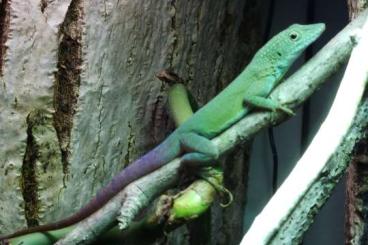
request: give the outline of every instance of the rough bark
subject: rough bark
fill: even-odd
[[[54,74],[57,70],[58,34],[57,27],[60,23],[68,5],[67,1],[55,1],[50,4],[49,8],[42,11],[38,1],[11,0],[13,1],[1,1],[1,58],[0,119],[1,134],[0,143],[0,190],[2,194],[0,198],[0,230],[2,234],[27,225],[34,225],[50,220],[55,216],[60,217],[57,205],[58,201],[58,195],[63,191],[63,173],[61,163],[61,155],[52,117],[53,109],[53,92]]]
[[[153,77],[161,68],[172,68],[186,80],[193,95],[202,105],[227,84],[243,66],[258,46],[260,33],[256,31],[258,23],[252,16],[259,15],[259,7],[250,7],[257,1],[160,1],[78,0],[64,1],[6,0],[1,2],[0,31],[0,133],[0,193],[0,233],[7,233],[28,225],[38,225],[69,215],[86,203],[95,192],[125,165],[161,141],[172,127],[165,110],[166,94],[162,83]],[[243,205],[239,205],[236,212],[242,216]],[[243,169],[235,169],[234,173],[245,173]],[[237,161],[240,167],[243,159],[241,155]],[[241,226],[237,226],[237,233],[241,231]]]
[[[366,136],[356,144],[355,150],[347,172],[346,187],[346,198],[345,225],[345,244],[366,244],[368,241],[368,209],[367,211],[368,202],[367,198],[368,194],[367,189],[368,171],[367,166],[368,160],[366,159],[368,156],[368,140]],[[361,12],[368,7],[368,0],[348,0],[349,14],[351,19],[353,19]],[[367,100],[367,94],[364,99]]]

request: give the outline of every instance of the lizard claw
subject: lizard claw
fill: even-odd
[[[284,112],[288,115],[290,116],[294,116],[295,114],[292,110],[286,107],[282,106],[281,105],[278,109]]]

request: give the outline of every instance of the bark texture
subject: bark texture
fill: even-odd
[[[68,1],[51,1],[49,8],[41,10],[40,1],[11,0],[13,1],[1,1],[1,54],[0,121],[0,190],[2,194],[0,198],[0,230],[2,234],[27,225],[36,225],[60,216],[58,209],[59,195],[63,193],[64,185],[63,181],[64,177],[61,162],[61,154],[57,137],[57,133],[53,125],[53,94],[54,74],[57,70],[58,50],[58,25],[62,22],[68,6]]]
[[[188,82],[188,87],[201,106],[226,85],[247,62],[258,46],[260,34],[257,30],[258,25],[259,7],[254,0],[210,1],[183,1],[73,0],[67,1],[5,0],[1,2],[0,29],[0,130],[1,134],[0,145],[0,233],[7,233],[28,225],[37,225],[61,218],[74,212],[90,199],[95,192],[128,163],[160,142],[173,127],[166,113],[166,93],[163,84],[153,76],[163,68],[171,68]],[[230,160],[240,166],[243,158],[240,153],[239,160]],[[241,172],[245,176],[244,170],[234,169],[235,174]],[[242,204],[236,207],[241,216]],[[241,233],[241,225],[236,231]]]
[[[356,148],[347,172],[346,189],[346,202],[345,225],[345,231],[346,235],[345,244],[367,244],[368,242],[368,199],[367,185],[368,177],[368,138],[366,137],[357,143]],[[349,14],[351,19],[353,19],[361,12],[368,7],[368,0],[348,0]],[[367,99],[367,94],[365,97],[365,102]]]
[[[367,0],[347,0],[347,4],[349,8],[349,13],[350,19],[354,19],[358,14],[368,7],[368,3]]]

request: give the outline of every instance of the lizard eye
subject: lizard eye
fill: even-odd
[[[289,34],[289,38],[293,41],[295,41],[299,38],[299,34],[296,32],[292,32]]]

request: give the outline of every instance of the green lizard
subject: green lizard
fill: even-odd
[[[21,230],[10,235],[0,237],[0,241],[9,238],[30,233],[59,229],[83,220],[101,207],[127,185],[133,181],[157,169],[177,157],[181,156],[183,164],[188,163],[204,164],[217,159],[219,154],[211,139],[218,135],[245,116],[254,107],[275,111],[280,110],[292,115],[292,111],[267,97],[273,89],[280,81],[297,57],[324,32],[325,24],[302,25],[294,24],[274,37],[256,53],[253,59],[238,77],[220,93],[180,126],[160,144],[124,169],[111,180],[108,185],[101,189],[93,199],[72,216],[57,222]]]

